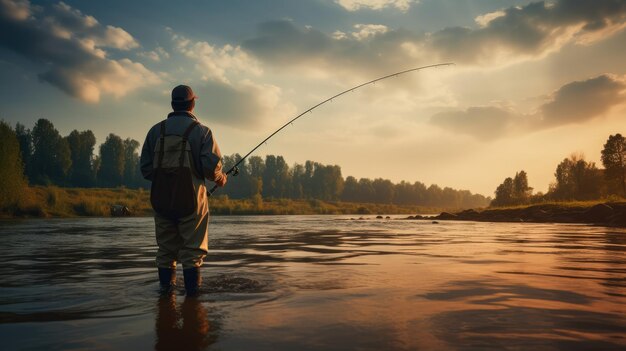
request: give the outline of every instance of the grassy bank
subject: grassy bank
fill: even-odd
[[[626,200],[619,198],[612,198],[603,200],[578,202],[549,202],[524,206],[504,207],[496,207],[478,211],[472,209],[454,213],[443,212],[433,219],[497,222],[524,222],[547,223],[578,223],[595,224],[626,227]]]
[[[2,217],[67,217],[90,216],[110,216],[110,206],[117,204],[129,207],[134,215],[141,216],[151,215],[152,211],[149,201],[149,191],[120,188],[110,189],[88,188],[62,188],[54,186],[33,186],[25,189],[17,204],[2,209]]]
[[[73,217],[88,216],[103,217],[110,216],[110,206],[115,205],[121,205],[129,208],[133,216],[149,216],[153,214],[149,200],[149,190],[118,188],[62,188],[54,186],[34,186],[25,188],[18,202],[0,209],[0,216],[4,218],[55,217]],[[285,215],[308,214],[404,214],[437,213],[445,209],[416,206],[402,206],[383,204],[336,202],[329,202],[317,200],[265,199],[259,198],[235,200],[224,196],[217,196],[210,199],[211,214],[228,215]]]

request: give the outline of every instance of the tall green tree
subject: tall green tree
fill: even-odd
[[[119,186],[123,184],[125,160],[125,150],[123,140],[118,136],[111,133],[100,147],[100,163],[97,176],[100,186],[109,187]]]
[[[443,199],[443,190],[436,184],[432,184],[427,188],[426,201],[427,205],[436,207],[441,206],[444,204]]]
[[[263,160],[260,156],[252,156],[248,158],[248,168],[251,179],[250,183],[251,185],[251,192],[253,196],[257,195],[261,196],[263,189],[263,182],[262,178],[265,170],[265,164]]]
[[[359,189],[359,193],[356,201],[361,202],[375,202],[375,190],[371,180],[367,178],[360,178],[358,182]]]
[[[122,183],[128,187],[135,188],[140,187],[143,178],[141,175],[138,150],[140,143],[133,139],[128,138],[123,141],[124,157],[124,164],[123,179]]]
[[[295,163],[291,170],[291,174],[290,175],[291,181],[290,196],[295,199],[304,199],[304,183],[306,182],[305,177],[305,169],[303,165]]]
[[[495,192],[495,197],[491,204],[493,206],[509,206],[515,204],[515,187],[513,179],[508,176],[503,182],[503,183],[498,186]]]
[[[96,142],[95,134],[90,130],[80,132],[74,129],[67,137],[65,137],[70,149],[72,163],[69,172],[69,181],[72,186],[83,187],[92,187],[95,183],[95,173],[93,167],[93,155]]]
[[[375,202],[379,203],[383,203],[390,204],[393,202],[395,194],[393,185],[391,181],[387,179],[377,178],[372,183],[375,193]]]
[[[601,156],[602,162],[605,168],[605,176],[607,181],[617,183],[622,195],[626,197],[626,139],[619,133],[615,135],[610,135],[601,152]]]
[[[23,171],[23,164],[21,158],[21,154],[20,145],[16,134],[10,126],[5,121],[0,121],[0,180],[0,209],[12,206],[17,202],[26,184]]]
[[[528,182],[527,174],[524,170],[520,170],[522,171],[516,173],[515,177],[513,179],[513,196],[515,204],[528,204],[530,201],[530,196],[531,198],[533,188],[529,187]]]
[[[24,125],[20,123],[16,123],[15,132],[20,146],[21,156],[22,161],[24,166],[24,173],[27,177],[30,172],[30,165],[33,152],[33,146],[32,135],[30,129],[26,129]]]
[[[58,184],[64,184],[66,179],[67,174],[71,166],[71,152],[67,141],[61,137],[59,133],[51,122],[46,119],[39,119],[36,123],[32,131],[32,139],[34,149],[30,164],[32,181],[39,184],[47,184],[52,182]]]
[[[595,163],[585,161],[582,156],[573,155],[565,159],[557,166],[555,173],[556,182],[553,188],[549,192],[548,196],[558,200],[588,200],[600,198],[602,193],[602,179],[601,172],[595,165]]]
[[[493,206],[505,206],[529,204],[533,188],[529,187],[528,182],[527,173],[523,170],[516,173],[514,178],[507,177],[503,183],[498,186],[495,192],[495,197],[491,204]]]
[[[262,177],[263,185],[263,190],[262,194],[264,198],[270,198],[277,197],[278,190],[277,179],[277,169],[276,156],[272,155],[266,155],[265,161],[265,165]]]
[[[348,176],[344,182],[344,189],[341,196],[341,200],[351,202],[357,202],[359,195],[359,186],[358,182],[354,176]]]

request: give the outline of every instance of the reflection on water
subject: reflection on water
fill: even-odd
[[[185,298],[181,306],[177,309],[176,298],[174,295],[160,297],[157,302],[158,308],[156,319],[156,337],[155,350],[204,350],[217,339],[216,326],[209,323],[207,310],[197,298]]]
[[[550,350],[626,349],[626,230],[621,229],[573,225],[449,222],[375,220],[353,221],[341,216],[213,217],[210,229],[210,252],[203,269],[202,297],[185,299],[181,273],[174,296],[159,297],[154,255],[153,220],[146,218],[39,220],[0,223],[0,334],[2,349],[195,350],[213,349],[226,350],[343,350],[348,349],[389,350],[435,349],[440,350],[527,349]]]

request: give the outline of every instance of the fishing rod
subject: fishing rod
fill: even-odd
[[[283,125],[263,140],[244,156],[233,166],[226,172],[226,175],[233,173],[233,176],[237,176],[239,171],[237,166],[243,162],[250,155],[275,135],[301,117],[326,103],[331,101],[336,98],[370,84],[373,84],[379,81],[411,72],[430,68],[453,65],[455,63],[439,63],[405,70],[374,79],[343,91],[311,107],[298,115]],[[207,191],[207,195],[211,196],[218,187],[216,184],[214,187]]]

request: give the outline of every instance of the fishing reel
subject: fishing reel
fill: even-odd
[[[239,175],[239,168],[235,166],[234,168],[233,166],[232,172],[232,176],[236,176]]]

